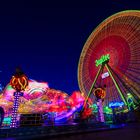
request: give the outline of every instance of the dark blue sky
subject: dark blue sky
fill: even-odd
[[[64,91],[70,93],[75,90],[79,90],[78,86],[77,77],[77,71],[78,63],[81,51],[86,40],[95,27],[106,18],[111,15],[115,13],[123,10],[134,9],[140,9],[140,4],[135,0],[93,0],[92,3],[87,1],[83,2],[82,1],[72,2],[67,1],[63,2],[59,1],[43,2],[32,0],[34,1],[28,1],[12,2],[3,1],[6,3],[0,3],[0,70],[2,71],[0,74],[0,81],[4,86],[10,80],[11,76],[14,71],[16,66],[20,65],[29,78],[41,81],[47,81],[51,88],[59,89]]]

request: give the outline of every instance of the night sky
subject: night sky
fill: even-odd
[[[95,27],[106,18],[117,12],[124,10],[133,9],[140,9],[140,3],[137,2],[140,0],[93,0],[92,3],[87,1],[68,2],[67,0],[62,2],[58,0],[49,2],[41,2],[40,0],[36,1],[22,1],[18,0],[21,2],[5,1],[4,0],[5,4],[0,2],[0,71],[0,82],[5,86],[10,79],[14,71],[16,66],[21,66],[23,70],[29,78],[40,81],[44,81],[48,82],[50,87],[64,91],[70,94],[73,90],[79,90],[77,78],[77,70],[80,54],[85,43],[88,37]]]

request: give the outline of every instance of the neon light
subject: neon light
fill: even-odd
[[[94,90],[94,95],[95,95],[97,99],[101,99],[105,98],[106,94],[105,90],[102,89],[102,88],[98,88]]]
[[[103,63],[109,60],[110,59],[110,55],[108,54],[106,55],[102,55],[100,59],[96,60],[95,63],[96,67],[97,67]]]
[[[109,73],[107,72],[106,72],[101,75],[102,79],[103,79],[107,77],[109,77]]]
[[[109,102],[109,107],[113,108],[117,107],[121,107],[124,106],[124,102],[111,102],[110,104]]]
[[[135,108],[134,99],[132,95],[133,94],[127,93],[127,101],[129,110],[132,110],[130,109]]]
[[[132,94],[128,93],[127,94],[127,98],[133,98]]]
[[[112,109],[107,106],[106,106],[103,108],[104,112],[104,113],[108,114],[112,114]]]
[[[10,127],[12,128],[16,128],[17,126],[17,117],[18,113],[19,101],[19,97],[22,95],[21,92],[15,92],[14,95],[14,103],[13,107],[12,116]]]
[[[18,96],[17,94],[17,98],[15,97],[17,93],[13,95],[13,94],[15,91],[16,90],[12,88],[11,85],[7,85],[1,98],[0,99],[0,105],[3,105],[5,111],[13,117],[17,116],[16,119],[17,120],[18,120],[18,116],[16,115],[23,113],[44,113],[42,114],[49,113],[56,113],[56,116],[54,116],[55,121],[63,121],[72,116],[72,114],[81,109],[83,105],[85,99],[84,94],[79,91],[77,91],[73,92],[71,96],[70,96],[66,93],[62,91],[53,89],[49,89],[48,84],[45,82],[40,82],[42,83],[33,80],[29,80],[29,84],[28,85],[23,92],[24,92],[24,96],[23,97],[19,97],[21,96],[19,92]],[[14,124],[16,124],[15,119],[13,119],[13,124],[12,122],[11,127],[18,127]],[[13,109],[13,112],[9,111],[9,108],[12,108],[12,105],[16,110],[18,107],[18,111]],[[17,102],[13,104],[13,102]]]
[[[10,80],[10,84],[12,87],[13,88],[17,91],[15,92],[14,93],[14,101],[12,114],[12,118],[11,122],[10,127],[15,128],[17,127],[17,117],[18,113],[19,101],[19,97],[24,95],[23,94],[23,93],[20,92],[23,90],[25,90],[26,86],[27,88],[28,83],[28,79],[23,73],[19,67],[18,69],[17,67],[16,72],[14,76],[12,76],[11,82]]]
[[[10,125],[11,119],[11,117],[5,117],[3,121],[3,124],[6,125]]]
[[[25,90],[25,89],[28,84],[28,80],[26,76],[24,75],[19,76],[15,75],[17,76],[12,76],[12,78],[10,82],[10,85],[17,91]]]

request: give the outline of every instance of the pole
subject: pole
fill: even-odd
[[[99,122],[105,122],[104,116],[103,109],[102,99],[98,99],[97,103],[98,109]]]
[[[17,113],[19,104],[19,100],[20,92],[14,92],[14,101],[12,114],[12,118],[10,126],[12,128],[16,128],[17,126]]]
[[[20,92],[16,91],[18,92],[14,92],[14,102],[13,106],[12,117],[10,125],[11,128],[17,128],[17,117],[18,113],[17,115],[19,104],[19,97],[24,95],[22,94],[24,93]]]

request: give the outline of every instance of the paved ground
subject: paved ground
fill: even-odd
[[[49,138],[52,140],[140,140],[140,124],[130,124],[128,125],[123,128],[114,130],[102,131],[87,133],[75,135],[69,135],[58,137]],[[42,139],[46,139],[45,137],[43,138],[42,136]]]
[[[100,130],[102,129],[96,130],[95,130],[83,133],[84,132],[78,133],[70,133],[54,136],[42,136],[36,135],[35,137],[33,136],[29,137],[31,136],[26,137],[26,136],[18,138],[12,138],[0,139],[1,140],[29,140],[33,139],[34,140],[36,139],[41,140],[43,139],[50,140],[48,139],[53,140],[140,140],[140,123],[134,123],[132,124],[126,124],[124,127],[116,129],[106,129]]]

